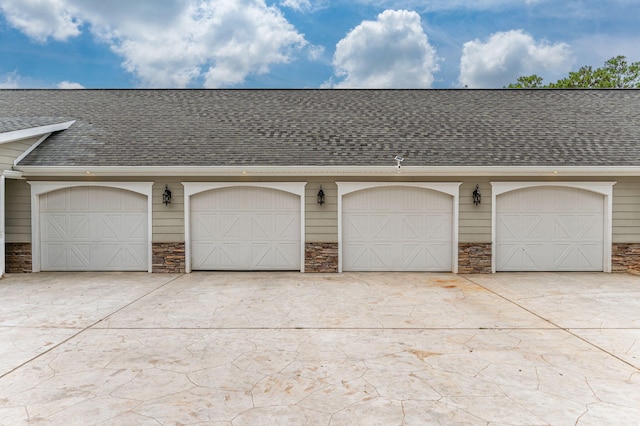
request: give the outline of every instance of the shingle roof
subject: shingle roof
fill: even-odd
[[[640,166],[640,90],[501,90],[49,90],[0,90],[0,123],[31,123],[46,117],[63,117],[77,121],[67,130],[56,133],[24,159],[19,165],[42,166],[365,166],[388,165],[397,153],[405,157],[404,166]],[[12,125],[0,125],[5,131]]]

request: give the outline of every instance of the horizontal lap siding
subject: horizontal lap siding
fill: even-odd
[[[305,202],[306,216],[305,221],[306,233],[305,242],[322,243],[337,243],[338,239],[337,212],[337,186],[334,181],[307,180],[308,182],[305,189]],[[321,186],[325,195],[325,203],[321,207],[317,202],[317,195]]]
[[[25,180],[20,180],[6,179],[6,220],[5,225],[6,241],[10,243],[31,243],[31,218],[30,187]]]
[[[479,179],[462,178],[456,181],[464,182],[460,185],[459,199],[459,243],[491,243],[491,187],[489,179],[485,178]],[[477,184],[480,186],[479,190],[481,194],[481,203],[477,207],[473,202],[473,192]]]
[[[0,173],[4,170],[11,170],[12,167],[15,160],[33,145],[38,139],[36,138],[3,144],[0,144]]]
[[[622,178],[616,179],[618,183],[613,188],[613,243],[636,243],[640,242],[640,178]]]
[[[156,179],[153,188],[153,225],[152,229],[153,235],[153,242],[164,243],[185,241],[184,230],[184,188],[180,180],[172,179]],[[164,190],[167,184],[172,194],[171,202],[166,206],[162,203]]]

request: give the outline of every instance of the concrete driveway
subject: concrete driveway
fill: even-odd
[[[41,273],[7,276],[0,281],[0,424],[72,424],[155,425],[162,424],[403,425],[445,424],[580,425],[638,425],[640,417],[640,277],[622,274],[564,273],[474,275],[383,273],[306,274],[292,273],[195,273],[184,275],[133,273]]]

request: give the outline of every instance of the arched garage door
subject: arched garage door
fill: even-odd
[[[40,271],[148,271],[148,203],[147,196],[131,191],[108,187],[80,187],[61,189],[39,195],[40,250]]]
[[[582,189],[558,186],[540,186],[510,191],[496,197],[496,271],[603,271],[605,233],[604,219],[605,211],[605,197],[600,194]]]
[[[226,187],[201,192],[192,196],[190,201],[191,217],[191,270],[301,270],[301,210],[300,195],[274,189],[257,187]]]
[[[342,270],[347,271],[452,271],[452,240],[454,232],[453,197],[444,193],[424,188],[397,186],[386,186],[357,191],[345,195],[342,199]]]

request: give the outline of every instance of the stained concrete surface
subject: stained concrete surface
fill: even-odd
[[[245,425],[422,425],[426,424],[513,425],[638,425],[640,417],[640,277],[623,274],[585,273],[507,273],[491,275],[465,275],[414,273],[354,273],[332,274],[202,272],[182,275],[134,273],[43,273],[5,276],[0,282],[0,425],[42,424],[163,425],[196,424]]]

